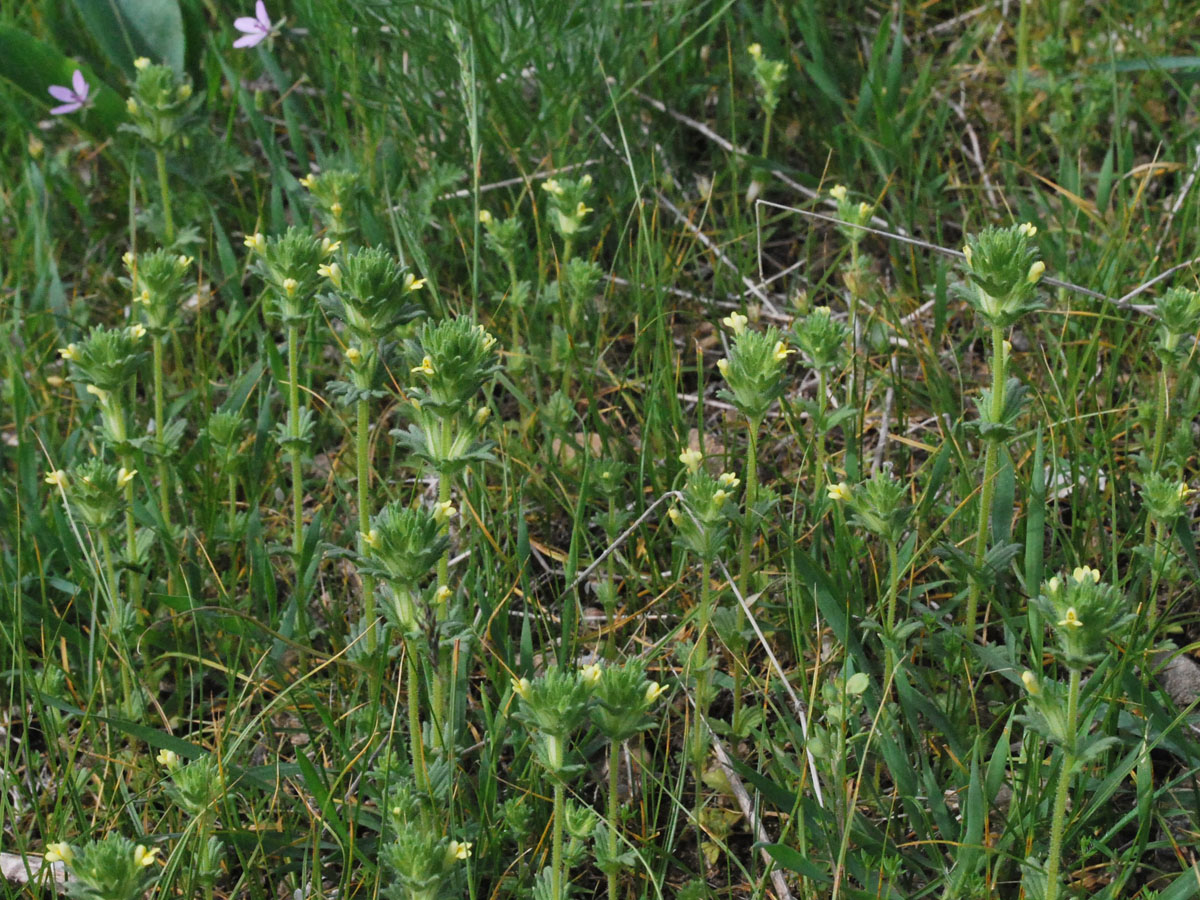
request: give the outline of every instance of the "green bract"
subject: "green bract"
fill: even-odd
[[[122,835],[111,833],[100,840],[91,842],[71,852],[69,866],[73,878],[67,882],[66,893],[78,900],[139,900],[154,880],[153,865],[157,850],[148,850],[144,845],[137,845]]]
[[[94,458],[70,470],[66,477],[65,491],[72,510],[91,528],[99,530],[112,528],[125,507],[123,471],[106,462]]]
[[[300,183],[310,192],[313,204],[318,211],[328,230],[331,237],[336,240],[345,239],[353,229],[346,221],[346,212],[351,211],[360,192],[360,179],[357,173],[347,170],[331,169],[319,174],[310,174],[300,179]]]
[[[312,300],[319,282],[319,268],[331,251],[331,245],[323,243],[304,228],[291,227],[281,236],[267,238],[257,235],[247,238],[246,244],[256,251],[252,266],[267,283],[270,301],[269,310],[280,318],[285,325],[300,324],[307,320],[313,310]]]
[[[734,404],[743,415],[753,423],[760,423],[771,405],[782,393],[782,378],[783,364],[788,354],[794,352],[786,347],[778,330],[772,325],[763,333],[746,328],[735,336],[729,357],[718,361],[718,367],[729,389],[719,392],[720,397]]]
[[[139,65],[126,106],[132,124],[128,127],[154,148],[162,149],[181,128],[188,115],[199,105],[201,98],[193,95],[190,80],[185,76],[179,76],[168,66],[151,64]]]
[[[421,308],[407,299],[419,284],[391,254],[378,247],[350,253],[339,261],[339,278],[334,282],[335,290],[330,296],[335,312],[343,318],[353,343],[361,345],[373,344],[389,336],[395,327],[420,315]]]
[[[625,741],[651,726],[653,722],[650,712],[658,702],[662,689],[660,685],[647,679],[645,675],[645,665],[641,660],[633,659],[621,666],[607,666],[603,668],[594,689],[593,694],[597,702],[591,709],[591,717],[598,730],[609,740],[615,742]]]
[[[567,743],[572,733],[583,723],[591,697],[591,688],[578,671],[565,671],[552,666],[541,676],[531,682],[521,679],[514,685],[520,697],[519,718],[530,728],[539,761],[553,774],[561,776],[569,773],[575,767],[567,765]]]
[[[854,513],[851,522],[892,543],[899,542],[909,521],[911,508],[905,501],[906,495],[905,485],[896,479],[888,472],[881,471],[852,491],[849,501]]]
[[[1120,630],[1133,618],[1123,595],[1111,585],[1099,582],[1099,572],[1087,567],[1078,567],[1071,574],[1052,578],[1044,584],[1041,594],[1033,600],[1048,620],[1058,640],[1062,661],[1068,668],[1082,669],[1099,661],[1109,638],[1119,636]]]
[[[1166,361],[1176,360],[1187,353],[1188,349],[1182,342],[1182,337],[1195,335],[1200,328],[1200,292],[1175,285],[1155,301],[1155,307],[1159,320],[1157,353]]]
[[[961,290],[985,323],[997,327],[1008,327],[1027,312],[1042,308],[1036,286],[1045,268],[1032,241],[1037,229],[1027,224],[1003,228],[989,227],[969,237],[963,251],[966,259],[965,270],[969,284]]]
[[[1189,492],[1185,483],[1168,479],[1157,473],[1152,473],[1143,479],[1141,489],[1142,498],[1148,515],[1153,519],[1168,524],[1173,523],[1185,510],[1185,498]]]
[[[793,329],[793,339],[800,353],[812,368],[828,372],[838,370],[844,362],[850,331],[849,326],[832,318],[828,307],[818,307],[797,322]]]
[[[185,765],[172,768],[170,774],[172,783],[166,787],[167,794],[177,806],[191,816],[200,816],[206,814],[222,798],[224,791],[224,781],[219,767],[215,759],[208,754]]]
[[[703,560],[711,562],[722,553],[727,543],[730,531],[729,520],[733,511],[730,502],[735,479],[727,474],[715,479],[701,467],[690,472],[683,489],[684,510],[670,509],[668,515],[677,532],[676,544]]]
[[[371,527],[363,542],[366,556],[359,564],[362,572],[385,579],[395,590],[411,594],[419,590],[445,549],[447,538],[439,533],[441,526],[433,513],[424,507],[409,507],[399,502],[393,502],[384,507],[371,521]]]
[[[188,271],[193,261],[189,256],[170,253],[163,248],[135,257],[131,252],[122,257],[129,277],[123,281],[131,290],[134,302],[142,311],[147,331],[153,335],[160,336],[166,333],[177,317],[183,300],[194,291],[194,286],[188,276]]]
[[[94,387],[105,393],[112,393],[126,388],[138,369],[147,358],[148,353],[143,347],[144,330],[139,326],[110,329],[95,325],[84,340],[69,345],[59,351],[61,356],[71,364],[73,379]]]

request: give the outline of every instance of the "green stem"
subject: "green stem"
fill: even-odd
[[[757,524],[753,519],[755,505],[757,501],[758,485],[757,457],[758,453],[758,435],[762,424],[760,420],[753,420],[749,423],[749,442],[745,476],[746,483],[744,517],[742,525],[740,567],[738,587],[744,601],[750,596],[751,550],[757,530]],[[735,659],[733,666],[733,723],[739,722],[742,703],[742,668]],[[744,614],[742,605],[737,603],[735,618],[735,634],[740,634],[744,625]]]
[[[299,448],[300,431],[299,366],[299,326],[288,324],[288,389],[289,411],[289,437],[293,442],[290,456],[292,481],[293,519],[293,539],[292,546],[296,571],[296,581],[298,586],[302,574],[300,570],[303,541],[303,489],[301,452]],[[301,635],[306,633],[306,619],[303,600],[297,596],[296,628]]]
[[[109,604],[109,627],[117,626],[120,621],[118,583],[110,540],[106,531],[100,530],[98,535],[104,564]],[[129,657],[123,633],[112,630],[111,636],[118,653],[117,663],[127,711],[132,711],[133,688],[127,668]]]
[[[995,489],[995,481],[998,465],[998,447],[997,442],[985,439],[986,444],[984,470],[973,559],[973,565],[977,571],[982,568],[987,548],[991,507]],[[1003,330],[1000,326],[992,325],[992,336],[993,379],[992,386],[992,422],[999,422],[1003,414],[1006,358],[1003,345]],[[967,606],[964,624],[964,638],[969,641],[974,640],[974,636],[981,586],[980,578],[972,577],[969,589]]]
[[[889,571],[889,580],[887,600],[886,621],[884,634],[888,641],[885,653],[885,668],[884,689],[890,694],[890,686],[896,665],[896,655],[891,643],[895,625],[896,611],[899,589],[899,560],[897,543],[893,540],[889,540],[887,544]]]
[[[1017,29],[1017,56],[1015,78],[1014,105],[1014,138],[1016,157],[1019,162],[1022,154],[1023,109],[1025,90],[1025,76],[1028,64],[1029,33],[1026,3],[1021,3],[1019,7]]]
[[[228,530],[231,540],[236,528],[236,478],[231,470],[227,476],[228,509],[227,514]]]
[[[553,801],[554,805],[553,816],[552,866],[551,877],[551,892],[552,900],[563,900],[563,885],[564,881],[563,862],[563,844],[565,809],[564,789],[559,774],[555,773],[555,781],[553,791]]]
[[[438,646],[436,651],[437,667],[432,683],[432,719],[434,738],[439,749],[444,749],[450,745],[447,712],[447,704],[452,675],[449,671],[450,664],[449,649]],[[438,505],[450,502],[452,489],[450,476],[442,472],[438,482]],[[448,567],[450,551],[449,546],[438,561],[438,588],[448,586]],[[435,609],[435,627],[446,621],[448,614],[448,599],[439,591]],[[443,448],[451,446],[451,422],[445,418],[442,422],[443,434]],[[449,520],[442,525],[442,534],[449,534]],[[439,640],[435,632],[435,641]]]
[[[371,474],[369,456],[369,401],[360,398],[357,402],[356,445],[356,472],[359,531],[357,542],[360,555],[365,554],[364,537],[370,529],[369,491]],[[364,575],[362,581],[367,653],[373,656],[376,648],[376,630],[375,626],[376,610],[375,585],[373,576]]]
[[[618,791],[618,773],[620,745],[617,741],[611,741],[609,748],[609,761],[607,806],[608,820],[607,838],[610,863],[617,858],[619,845],[617,829],[619,816]],[[617,873],[614,866],[607,873],[607,888],[609,900],[618,900],[618,884]]]
[[[1166,424],[1169,402],[1169,374],[1165,364],[1160,372],[1156,408],[1155,432],[1153,438],[1153,448],[1151,458],[1151,470],[1156,472],[1162,457],[1165,438]]]
[[[416,646],[412,640],[404,638],[408,687],[407,696],[411,761],[414,780],[419,791],[428,792],[429,785],[424,756],[424,749],[420,713],[420,695],[416,657]]]
[[[818,372],[818,389],[817,402],[820,419],[816,432],[816,468],[814,497],[816,501],[820,500],[825,486],[826,472],[826,437],[824,427],[827,405],[827,375],[823,369]]]
[[[1059,892],[1059,875],[1062,845],[1066,822],[1066,808],[1072,771],[1076,762],[1077,718],[1080,687],[1080,671],[1072,668],[1070,678],[1066,724],[1068,731],[1068,746],[1064,747],[1062,764],[1056,789],[1052,817],[1049,856],[1047,866],[1047,885],[1046,900],[1056,900]]]
[[[125,507],[124,518],[126,534],[126,553],[130,565],[135,562],[137,553],[136,532],[136,524],[133,513],[134,489],[132,481],[125,485],[124,490]],[[127,446],[128,436],[125,411],[123,404],[115,408],[113,419],[119,446]],[[141,577],[131,569],[128,572],[127,587],[131,602],[135,608],[140,608],[142,593]],[[126,468],[132,470],[135,464],[133,456],[127,453],[120,457],[121,464]],[[117,595],[117,581],[109,579],[112,586],[114,602]]]
[[[707,754],[707,744],[704,720],[708,716],[710,698],[708,656],[708,631],[710,626],[713,606],[713,593],[711,587],[711,561],[706,558],[701,563],[701,595],[697,638],[693,654],[695,660],[696,698],[696,713],[693,724],[692,745],[696,797],[695,802],[697,828],[699,828],[699,817],[702,806],[703,769]]]
[[[175,594],[175,548],[173,542],[174,533],[171,524],[169,469],[165,457],[164,430],[166,426],[164,388],[164,350],[162,337],[156,334],[153,339],[153,371],[154,411],[156,427],[156,467],[159,483],[159,499],[160,513],[168,535],[167,560],[167,590],[169,594]]]
[[[167,172],[165,152],[160,148],[155,151],[158,182],[163,205],[165,237],[168,245],[173,244],[175,237],[175,229],[172,214]]]

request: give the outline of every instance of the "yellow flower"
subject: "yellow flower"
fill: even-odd
[[[1027,670],[1021,674],[1022,681],[1026,689],[1031,696],[1037,696],[1041,694],[1041,689],[1037,679],[1033,672]]]
[[[434,374],[434,370],[432,366],[432,360],[430,356],[426,355],[419,366],[413,367],[411,371],[415,374],[418,373],[428,376],[432,376]]]
[[[148,289],[144,289],[133,297],[134,302],[145,304],[149,304],[151,300],[151,295]]]
[[[446,522],[453,518],[457,515],[457,511],[452,502],[453,501],[443,501],[436,504],[434,511],[434,518],[441,524]]]
[[[133,63],[136,69],[141,70],[148,68],[151,64],[151,59],[144,57],[138,57]]]
[[[409,272],[404,275],[403,288],[406,292],[411,292],[419,290],[423,288],[427,282],[427,279],[423,278],[418,279],[413,273]]]
[[[1100,575],[1099,571],[1086,566],[1075,568],[1072,573],[1072,578],[1078,585],[1090,578],[1093,583],[1099,583],[1100,579]]]
[[[45,861],[49,863],[63,862],[69,865],[73,862],[74,855],[71,846],[64,842],[55,842],[47,845],[44,857]]]
[[[97,397],[100,402],[105,402],[110,394],[97,386],[89,384],[85,386],[85,391]]]
[[[148,867],[154,864],[156,855],[159,853],[159,848],[154,848],[148,849],[143,845],[140,844],[136,846],[134,853],[134,864],[143,867]]]
[[[1184,482],[1180,482],[1177,489],[1178,493],[1178,497],[1181,501],[1194,491]]]
[[[476,425],[482,427],[490,417],[491,411],[489,407],[481,407],[473,414],[473,419]]]
[[[123,488],[133,480],[137,473],[136,469],[131,470],[122,466],[118,471],[117,480],[117,486]]]
[[[146,335],[146,328],[140,323],[136,323],[129,327],[129,334],[134,340],[139,340]]]
[[[446,585],[442,585],[437,588],[434,596],[435,602],[442,603],[447,601],[452,595],[452,590]]]
[[[308,190],[312,191],[316,184],[317,180],[313,173],[309,173],[309,174],[299,179],[299,183]]]
[[[644,694],[644,703],[649,704],[654,702],[666,691],[666,687],[656,682],[648,682]]]
[[[773,355],[776,361],[784,361],[788,355],[795,352],[795,350],[786,347],[783,341],[777,341],[773,349]]]
[[[680,514],[677,508],[671,506],[666,513],[673,524],[677,524],[680,519]]]
[[[828,498],[835,501],[847,501],[851,499],[852,493],[848,484],[844,481],[828,485],[826,489]]]
[[[181,269],[185,269],[191,265],[194,261],[194,258],[185,254],[182,254],[177,257],[177,264]]]
[[[871,205],[865,202],[860,202],[858,209],[858,217],[865,221],[869,216],[872,210]]]
[[[138,104],[134,97],[129,97],[126,101],[126,110],[132,115],[136,115],[138,111]]]
[[[1078,617],[1074,607],[1069,607],[1066,611],[1064,619],[1058,621],[1057,625],[1061,627],[1076,628],[1083,627],[1083,623]]]
[[[361,362],[363,355],[357,347],[351,346],[346,349],[344,356],[352,366],[356,366]]]
[[[1048,580],[1047,585],[1048,593],[1053,594],[1058,592],[1060,585],[1059,577],[1055,576]]]
[[[736,488],[741,484],[740,480],[735,474],[728,472],[723,472],[718,478],[718,483],[723,487],[731,489],[731,490]]]
[[[73,361],[78,361],[78,347],[76,343],[70,343],[65,347],[57,349],[60,356],[63,360]]]
[[[581,219],[590,212],[594,211],[593,208],[587,207],[584,202],[580,201],[577,206],[575,213],[576,217]]]
[[[717,367],[722,376],[727,378],[729,365],[727,358],[722,358],[717,361]]]
[[[528,699],[529,694],[531,687],[531,683],[527,678],[521,677],[522,678],[513,677],[511,681],[514,692],[523,698]]]
[[[549,179],[542,184],[542,189],[553,195],[558,196],[563,194],[564,190],[556,179]]]
[[[1037,234],[1038,228],[1031,223],[1025,222],[1018,227],[1018,232],[1026,237],[1031,238]]]
[[[261,253],[265,250],[266,245],[266,241],[262,234],[257,232],[244,238],[244,245],[253,251]]]
[[[748,322],[748,317],[734,310],[729,316],[722,319],[721,323],[730,329],[736,335],[741,335],[745,329]]]
[[[496,338],[490,334],[482,324],[474,326],[481,332],[482,336],[484,349],[490,351],[496,343]]]
[[[703,457],[700,451],[695,449],[687,449],[680,453],[678,460],[687,468],[689,472],[694,473],[698,470]]]
[[[289,298],[294,298],[298,290],[299,282],[295,279],[290,277],[283,280],[282,287]]]
[[[321,244],[321,248],[323,256],[331,256],[339,250],[342,244],[341,240],[332,240],[327,237],[323,237]]]
[[[186,100],[192,95],[193,89],[190,83],[184,83],[178,89],[177,94],[178,100]]]
[[[728,498],[730,496],[728,492],[723,489],[719,489],[713,493],[713,500],[718,506],[724,503]]]
[[[171,750],[165,748],[160,750],[156,757],[157,762],[161,765],[169,769],[174,769],[180,765],[180,759],[177,753]]]
[[[1035,283],[1040,280],[1046,268],[1045,264],[1042,260],[1037,260],[1031,265],[1026,279],[1031,283]]]
[[[44,477],[45,483],[59,488],[65,490],[68,482],[66,472],[60,468],[47,473]]]
[[[482,224],[486,226],[493,222],[493,215],[486,209],[481,209],[478,215],[478,221]]]
[[[135,255],[130,251],[126,251],[122,257],[123,264],[128,268],[132,268],[136,259]]]
[[[330,212],[334,219],[340,219],[343,213],[343,205],[339,202],[335,201],[330,206]]]
[[[761,58],[762,54],[762,46],[758,43],[752,43],[747,49],[748,54],[755,59]]]
[[[363,540],[364,544],[375,550],[379,549],[381,545],[381,541],[379,533],[377,529],[373,528],[365,533],[360,532],[360,536]]]
[[[843,185],[837,183],[830,191],[830,196],[835,200],[839,202],[845,200],[847,193],[847,188]]]
[[[339,265],[335,262],[327,264],[322,264],[318,266],[318,274],[323,277],[328,279],[334,286],[340,288],[342,283],[341,272]]]
[[[964,245],[962,251],[968,265],[970,265],[972,261],[972,251],[970,245]]]
[[[453,839],[448,846],[448,854],[451,859],[465,860],[471,857],[472,842],[459,842]]]
[[[584,667],[580,671],[580,678],[589,686],[594,686],[600,679],[602,675],[602,669],[600,665],[595,662]]]

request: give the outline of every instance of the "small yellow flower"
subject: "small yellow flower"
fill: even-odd
[[[78,347],[76,343],[70,343],[65,347],[59,348],[58,352],[61,358],[68,361],[78,361]]]
[[[129,334],[134,340],[139,340],[146,335],[146,330],[143,324],[139,323],[136,323],[129,327]]]
[[[1031,696],[1039,696],[1042,692],[1036,676],[1033,672],[1027,670],[1021,674],[1022,681],[1026,689]]]
[[[794,350],[786,347],[783,341],[777,341],[773,349],[773,355],[775,360],[781,362],[785,360],[788,355],[797,352]]]
[[[427,283],[427,278],[418,278],[411,272],[405,274],[403,284],[403,289],[407,292],[413,292],[422,289]]]
[[[972,261],[972,248],[968,245],[964,245],[962,251],[968,265],[970,265]]]
[[[602,675],[602,669],[600,665],[595,662],[584,667],[580,671],[580,679],[589,686],[594,686],[600,679]]]
[[[590,207],[587,207],[584,202],[580,201],[576,208],[575,214],[576,218],[582,219],[586,215],[594,210]]]
[[[494,220],[492,214],[486,209],[481,209],[478,215],[478,221],[485,226],[490,225]]]
[[[453,839],[448,846],[448,854],[451,859],[465,860],[471,857],[472,842],[459,842]]]
[[[194,261],[194,258],[185,254],[182,254],[177,257],[177,266],[181,269],[185,269],[191,265]]]
[[[261,253],[265,250],[266,244],[266,240],[262,234],[257,232],[244,238],[244,245],[251,250],[255,252]]]
[[[343,213],[343,205],[339,202],[335,201],[330,206],[330,212],[334,219],[340,219]]]
[[[1018,232],[1026,237],[1031,238],[1035,236],[1038,230],[1036,226],[1029,222],[1024,222],[1018,228]]]
[[[97,397],[100,402],[106,402],[110,393],[96,386],[91,384],[85,386],[85,391]]]
[[[581,178],[579,183],[581,187],[586,188],[590,187],[593,182],[592,176],[590,174],[586,174]]]
[[[415,398],[411,398],[410,402],[414,409],[418,411],[422,410],[422,406],[419,399]]]
[[[117,481],[117,486],[122,488],[129,484],[137,474],[137,469],[130,470],[123,466],[118,470]]]
[[[852,493],[851,489],[845,481],[828,485],[826,489],[828,498],[835,501],[847,501],[851,499]]]
[[[130,251],[126,251],[122,257],[123,264],[128,268],[133,268],[136,259],[135,254]]]
[[[1072,578],[1078,585],[1090,578],[1093,583],[1099,583],[1100,579],[1100,575],[1099,571],[1086,566],[1075,568],[1072,573]]]
[[[441,525],[457,516],[457,510],[451,501],[443,501],[436,504],[434,511],[434,518]]]
[[[134,856],[134,864],[143,867],[148,867],[154,864],[156,855],[159,853],[159,847],[147,849],[145,845],[140,844],[135,847]]]
[[[434,370],[432,366],[432,360],[429,355],[424,356],[421,364],[411,370],[414,374],[418,373],[428,376],[426,377],[434,375]]]
[[[649,704],[655,702],[666,690],[665,686],[656,682],[648,682],[644,694],[644,703]]]
[[[1045,263],[1040,260],[1036,260],[1030,267],[1027,277],[1028,282],[1035,283],[1040,280],[1046,268]]]
[[[126,111],[132,115],[136,115],[138,111],[138,103],[134,97],[129,97],[126,101]]]
[[[694,473],[698,470],[703,457],[700,451],[696,449],[686,449],[679,454],[678,460],[687,468],[689,472]]]
[[[193,89],[190,83],[185,83],[178,88],[177,95],[179,100],[187,100],[192,95]]]
[[[362,352],[356,347],[350,345],[346,350],[344,355],[347,361],[353,366],[357,366],[363,358]]]
[[[371,528],[368,532],[364,533],[360,532],[360,536],[363,540],[364,544],[375,550],[381,549],[381,539],[377,529]]]
[[[134,67],[139,70],[143,70],[147,68],[151,65],[151,59],[144,57],[139,57],[134,60]]]
[[[62,387],[66,382],[61,376],[51,375],[52,376],[47,376],[45,380],[48,385],[54,388]]]
[[[511,681],[514,692],[523,698],[528,699],[529,694],[531,687],[531,683],[528,678],[520,677],[522,678],[513,677]]]
[[[868,219],[872,210],[872,206],[865,202],[860,202],[858,209],[858,218],[864,221]]]
[[[758,43],[752,43],[747,49],[748,54],[755,59],[761,58],[762,54],[762,46]]]
[[[299,179],[299,183],[308,190],[312,191],[318,181],[313,173],[310,173]]]
[[[730,329],[736,335],[741,335],[745,329],[748,322],[748,317],[734,310],[729,316],[722,319],[721,323]]]
[[[491,411],[489,407],[481,407],[473,414],[473,420],[477,426],[482,427],[490,417]]]
[[[1083,623],[1078,617],[1074,607],[1070,607],[1066,610],[1065,617],[1056,624],[1061,627],[1076,628],[1083,627]]]
[[[723,472],[718,478],[718,483],[723,487],[731,489],[731,490],[737,488],[741,483],[739,478],[734,474],[730,472]]]
[[[724,503],[729,497],[731,495],[723,489],[719,489],[713,493],[713,500],[718,506]]]
[[[1180,482],[1177,489],[1178,498],[1181,500],[1185,499],[1188,495],[1194,492],[1185,482]]]
[[[290,277],[283,280],[282,287],[289,298],[294,298],[299,288],[299,282],[295,279]]]
[[[677,525],[681,517],[681,515],[678,509],[674,507],[670,507],[667,512],[668,517],[672,523]]]
[[[331,256],[341,248],[342,244],[341,240],[332,240],[327,237],[323,237],[321,244],[321,248],[323,256]]]
[[[318,274],[323,277],[329,280],[335,287],[340,288],[342,284],[342,275],[338,263],[334,262],[327,264],[322,264],[318,266]]]
[[[542,184],[543,190],[555,196],[561,196],[565,191],[556,179],[549,179]]]
[[[135,303],[148,304],[151,302],[151,295],[148,289],[144,289],[139,293],[134,295],[133,300]]]
[[[45,483],[59,488],[65,490],[67,486],[68,482],[67,476],[65,471],[61,469],[57,469],[47,473],[44,477]]]
[[[728,377],[729,362],[726,358],[722,358],[717,361],[717,367],[722,376],[726,378]]]
[[[488,332],[482,324],[479,324],[475,326],[482,334],[483,346],[486,351],[490,351],[495,345],[497,341],[495,337]]]
[[[437,589],[434,596],[435,602],[443,603],[449,600],[453,593],[453,591],[446,585],[440,585]]]
[[[178,754],[174,751],[165,748],[160,750],[156,757],[157,762],[161,765],[172,770],[179,766],[180,760]]]
[[[1055,576],[1048,580],[1047,585],[1048,594],[1055,594],[1058,592],[1060,585],[1059,577]]]
[[[45,861],[49,863],[63,862],[69,865],[73,862],[74,855],[71,846],[64,842],[55,842],[47,845],[44,857]]]
[[[835,200],[839,202],[844,201],[847,195],[847,188],[843,185],[837,183],[830,191],[830,196]]]

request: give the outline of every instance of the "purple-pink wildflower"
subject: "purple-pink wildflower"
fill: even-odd
[[[50,113],[54,115],[64,115],[77,111],[89,103],[90,86],[78,68],[72,75],[72,87],[57,85],[48,86],[48,93],[56,100],[62,104],[51,108]]]
[[[249,48],[257,45],[270,36],[273,32],[273,26],[268,14],[263,0],[257,0],[254,17],[238,17],[233,23],[235,28],[244,34],[233,43],[233,48]]]

